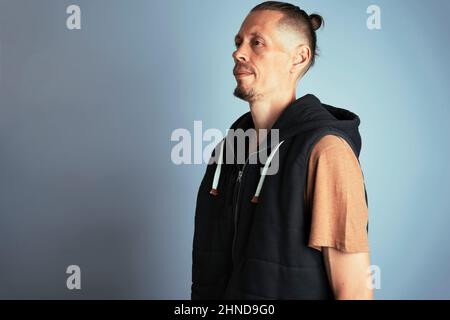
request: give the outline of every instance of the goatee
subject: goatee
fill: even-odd
[[[253,89],[245,90],[240,86],[238,85],[235,89],[233,94],[236,96],[236,97],[248,102],[251,102],[255,100],[255,93]]]

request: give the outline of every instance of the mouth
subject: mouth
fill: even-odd
[[[237,72],[239,73],[235,73],[234,76],[237,78],[242,78],[247,77],[253,75],[253,73],[245,72]]]

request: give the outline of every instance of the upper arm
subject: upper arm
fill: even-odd
[[[306,191],[306,199],[311,215],[311,229],[309,241],[309,246],[319,250],[323,247],[332,247],[347,252],[369,252],[367,229],[368,217],[368,208],[366,202],[364,181],[361,168],[357,159],[349,144],[343,138],[333,135],[326,135],[320,139],[313,149],[309,160],[308,179]]]

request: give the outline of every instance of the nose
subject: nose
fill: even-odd
[[[237,62],[241,62],[245,63],[248,62],[248,56],[244,50],[243,48],[244,46],[242,45],[236,49],[233,53],[232,56],[236,63]]]

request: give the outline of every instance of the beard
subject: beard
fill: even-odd
[[[254,90],[253,88],[247,89],[247,90],[242,87],[243,86],[238,85],[237,86],[234,91],[234,96],[248,102],[252,102],[256,100],[257,95]]]

